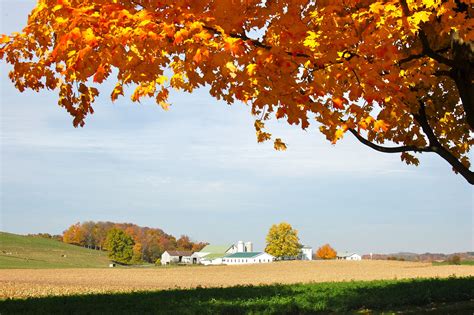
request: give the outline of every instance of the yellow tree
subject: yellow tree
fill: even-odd
[[[239,101],[248,104],[254,117],[258,142],[272,139],[272,135],[265,129],[265,121],[272,118],[283,119],[306,130],[313,122],[330,142],[335,143],[348,132],[365,145],[380,152],[398,153],[407,164],[418,164],[417,153],[435,153],[445,160],[470,183],[474,185],[474,174],[470,169],[468,153],[473,144],[474,118],[474,10],[471,0],[287,0],[271,1],[249,0],[39,0],[22,32],[0,37],[0,58],[13,65],[10,77],[17,89],[50,89],[58,91],[58,104],[72,114],[74,126],[83,126],[86,116],[93,113],[92,105],[99,92],[97,86],[114,76],[115,87],[111,92],[112,101],[124,94],[124,87],[133,86],[131,100],[136,102],[145,97],[153,97],[164,110],[169,108],[167,97],[170,88],[191,92],[200,85],[208,87],[211,95],[230,104]],[[287,145],[279,138],[273,138],[275,149],[284,150]]]
[[[318,249],[316,253],[317,257],[321,258],[322,259],[332,259],[336,258],[337,254],[335,250],[328,244],[325,244]]]
[[[63,242],[71,244],[78,245],[82,246],[85,245],[85,234],[81,224],[78,221],[78,223],[71,225],[68,229],[63,232]]]
[[[266,244],[265,252],[279,258],[286,257],[294,257],[298,256],[301,250],[301,245],[299,242],[298,234],[297,230],[293,229],[291,225],[285,222],[280,223],[272,225],[266,237]]]

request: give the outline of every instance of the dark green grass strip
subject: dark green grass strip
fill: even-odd
[[[200,288],[189,290],[154,291],[123,294],[86,295],[8,300],[0,301],[0,314],[134,314],[143,313],[166,314],[308,314],[334,312],[338,313],[365,310],[380,312],[398,309],[415,309],[417,313],[435,303],[449,303],[462,302],[463,308],[460,313],[473,314],[468,309],[474,306],[474,277],[466,278],[426,279],[331,283],[259,286],[243,286],[227,288]]]

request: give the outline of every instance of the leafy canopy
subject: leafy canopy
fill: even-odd
[[[298,256],[301,250],[301,245],[299,242],[298,234],[297,230],[293,229],[291,225],[287,223],[283,222],[281,223],[272,225],[266,237],[266,244],[265,252],[266,252],[278,258],[287,257],[294,257]]]
[[[468,153],[473,143],[471,133],[474,129],[474,10],[471,0],[278,0],[272,1],[244,0],[39,0],[22,32],[0,36],[0,57],[14,66],[9,76],[19,91],[49,89],[59,91],[58,104],[72,114],[74,126],[83,126],[86,116],[93,113],[92,105],[99,92],[97,86],[113,75],[116,84],[110,95],[113,101],[124,94],[124,87],[133,86],[131,100],[137,102],[144,97],[152,97],[165,110],[169,109],[168,96],[170,88],[190,92],[201,86],[208,86],[211,95],[230,104],[240,101],[249,105],[255,118],[255,127],[259,143],[273,138],[265,128],[265,121],[274,117],[305,129],[314,123],[330,142],[335,143],[348,131],[365,145],[382,152],[401,153],[401,159],[409,164],[419,164],[414,152],[432,152],[438,154],[469,182],[474,185],[474,174],[469,169]],[[273,146],[278,150],[285,150],[286,144],[277,137]],[[398,145],[394,147],[381,146],[387,142]]]
[[[322,259],[332,259],[336,258],[337,254],[337,253],[329,244],[325,244],[318,249],[316,253],[317,257],[321,258]]]
[[[108,232],[105,244],[108,251],[108,255],[110,259],[117,262],[127,264],[131,262],[134,255],[133,254],[134,242],[132,237],[123,231],[116,228],[113,228]]]

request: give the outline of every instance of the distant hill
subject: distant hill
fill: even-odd
[[[51,239],[47,239],[39,237],[25,236],[2,232],[0,232],[0,269],[11,268],[83,268],[108,267],[109,261],[106,252],[84,248],[68,244]]]
[[[384,254],[372,254],[372,259],[384,260],[391,259],[411,261],[431,262],[436,261],[444,261],[457,254],[462,260],[469,261],[474,260],[474,252],[467,252],[447,254],[439,253],[427,253],[419,254],[415,253],[399,252],[400,253]],[[362,256],[363,259],[371,259],[371,257],[368,253]]]

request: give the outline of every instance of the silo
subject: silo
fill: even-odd
[[[253,246],[252,242],[246,242],[245,245],[245,251],[248,252],[253,252]]]
[[[242,241],[238,241],[237,246],[237,252],[244,252],[244,242]]]

